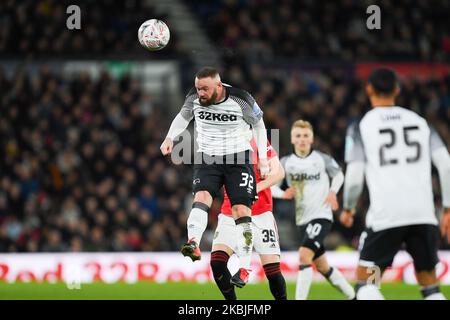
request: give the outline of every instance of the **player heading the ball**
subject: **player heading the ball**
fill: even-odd
[[[262,111],[252,96],[244,90],[222,83],[219,73],[214,67],[204,67],[195,76],[195,87],[188,92],[182,108],[171,124],[168,134],[161,146],[161,151],[165,156],[173,151],[173,140],[186,129],[191,120],[195,119],[195,130],[197,137],[198,150],[196,156],[200,156],[200,163],[195,162],[193,180],[194,202],[187,221],[188,240],[181,250],[182,254],[190,257],[194,261],[201,258],[199,247],[200,242],[207,225],[207,212],[222,186],[226,188],[232,207],[232,215],[236,225],[237,253],[240,263],[240,268],[236,275],[231,280],[234,285],[241,287],[248,281],[253,243],[253,237],[251,225],[251,207],[256,195],[255,174],[251,158],[251,137],[255,137],[258,150],[260,174],[263,179],[269,174],[269,168],[266,151],[267,135]]]

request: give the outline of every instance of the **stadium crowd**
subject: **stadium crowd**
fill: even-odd
[[[141,23],[152,17],[158,17],[171,27],[171,20],[164,14],[156,15],[154,9],[142,1],[136,0],[119,1],[107,0],[89,0],[85,1],[57,0],[44,0],[40,1],[26,0],[8,0],[1,3],[0,10],[0,56],[6,58],[49,59],[65,59],[122,58],[125,52],[128,58],[144,59],[148,57],[137,40],[137,31]],[[169,45],[165,48],[164,59],[174,58],[184,53],[176,34],[172,34]],[[66,25],[67,20],[74,11],[66,12],[67,8],[72,5],[77,5],[80,9],[80,29],[69,30]],[[153,55],[152,59],[158,59],[159,55]]]
[[[0,238],[0,252],[117,251],[177,251],[186,239],[186,219],[191,207],[191,167],[174,165],[160,154],[159,148],[172,118],[148,93],[142,91],[139,80],[126,75],[118,80],[105,72],[97,81],[82,73],[73,78],[65,78],[42,64],[37,74],[18,69],[10,76],[0,68]],[[316,138],[315,147],[331,154],[343,165],[345,131],[348,124],[369,109],[363,84],[342,62],[383,59],[420,61],[447,62],[450,55],[450,35],[447,18],[448,2],[401,1],[382,1],[382,30],[376,32],[365,29],[366,3],[345,0],[333,1],[254,0],[212,1],[188,1],[213,40],[221,47],[225,64],[222,74],[223,81],[250,91],[262,108],[267,129],[280,129],[280,157],[291,152],[289,138],[291,122],[302,117],[314,125]],[[117,3],[110,0],[85,1],[81,3],[83,31],[68,31],[65,27],[67,15],[65,9],[72,1],[7,1],[0,6],[0,54],[2,58],[52,59],[115,58],[145,58],[146,54],[135,37],[140,23],[154,15],[154,11],[136,0]],[[414,78],[404,79],[398,104],[412,108],[432,123],[450,148],[450,75],[443,78],[432,77],[424,81]],[[369,198],[366,192],[359,206],[361,211],[353,228],[345,229],[337,223],[333,226],[334,247],[344,244],[356,248]],[[170,45],[164,49],[164,55],[151,55],[156,58],[184,60],[190,56],[180,47],[176,34],[172,34]],[[275,201],[275,215],[279,222],[294,226],[293,213],[287,201]],[[307,69],[297,63],[305,58],[325,59],[337,61],[327,69]],[[209,214],[208,240],[215,227],[221,199],[214,202]],[[281,249],[295,249],[281,235]],[[436,209],[440,210],[440,194],[436,192]],[[285,66],[274,66],[272,61],[285,62]],[[435,176],[433,190],[440,190]],[[405,10],[405,5],[414,6],[415,10]],[[450,248],[443,240],[441,248]],[[208,248],[207,240],[202,249]]]
[[[223,51],[224,57],[228,59],[271,62],[275,59],[300,59],[305,58],[348,61],[369,61],[384,59],[402,61],[408,60],[421,61],[449,61],[450,47],[450,31],[448,21],[449,3],[445,1],[392,0],[374,1],[363,1],[341,0],[336,1],[312,0],[224,0],[215,1],[201,0],[189,0],[190,8],[197,14],[210,36]],[[374,12],[366,13],[367,8],[374,4],[379,5],[381,17],[381,29],[368,30],[366,20]]]
[[[2,138],[0,168],[0,251],[89,251],[110,250],[115,251],[138,250],[172,250],[181,244],[185,219],[184,203],[189,191],[189,179],[182,173],[182,167],[171,166],[160,154],[159,144],[166,129],[161,109],[152,103],[152,98],[142,92],[136,80],[128,77],[116,81],[105,73],[98,81],[92,81],[85,73],[72,80],[63,79],[43,67],[34,77],[19,71],[9,80],[0,71],[1,105],[0,134]]]
[[[149,95],[142,91],[137,80],[126,75],[120,79],[114,79],[105,72],[97,81],[82,73],[71,80],[51,72],[44,64],[37,74],[32,75],[19,70],[10,78],[0,70],[0,134],[2,138],[0,145],[0,251],[153,251],[178,250],[186,236],[186,220],[191,204],[191,168],[183,165],[176,166],[160,155],[159,146],[166,132],[171,119]],[[248,71],[233,67],[223,74],[224,80],[238,86],[248,87],[264,110],[267,128],[280,128],[280,156],[290,153],[289,131],[292,120],[302,118],[310,120],[316,128],[316,147],[334,155],[342,165],[345,131],[348,123],[362,114],[368,107],[361,81],[347,79],[340,74],[290,72],[292,73],[268,72],[260,65],[254,65]],[[450,77],[422,82],[412,79],[405,81],[399,104],[408,106],[426,116],[436,127],[446,142],[450,142]],[[362,227],[363,211],[355,228],[347,230],[336,223],[334,229],[348,245],[356,246],[356,239]],[[276,218],[293,223],[293,214],[284,203],[277,202],[275,208]],[[210,211],[209,232],[215,227],[221,200],[217,200]],[[367,196],[359,208],[367,208]],[[435,198],[439,206],[439,193]],[[265,81],[260,81],[263,71]],[[435,189],[440,189],[435,179]]]

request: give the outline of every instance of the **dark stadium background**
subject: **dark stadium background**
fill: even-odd
[[[109,1],[5,0],[0,6],[0,253],[31,252],[177,251],[186,239],[186,221],[192,199],[190,166],[174,165],[160,154],[159,147],[180,105],[166,92],[155,96],[141,86],[141,79],[128,72],[128,64],[147,62],[158,63],[170,62],[177,66],[176,78],[179,83],[178,102],[192,85],[195,71],[205,63],[214,63],[221,71],[223,81],[248,90],[262,108],[267,129],[281,129],[280,156],[290,153],[289,133],[291,122],[300,118],[311,121],[315,128],[316,140],[315,147],[333,155],[342,166],[346,127],[370,108],[364,93],[364,82],[369,66],[386,63],[401,74],[402,92],[397,104],[413,109],[433,124],[450,148],[450,4],[446,1],[337,1],[287,0],[183,1],[183,15],[172,11],[172,1]],[[160,18],[171,28],[170,45],[158,52],[148,52],[139,45],[136,32],[140,24],[150,18]],[[356,248],[369,198],[365,191],[354,227],[348,230],[336,223],[326,243],[328,250],[346,247]],[[274,212],[280,226],[282,250],[295,250],[292,203],[276,200]],[[106,66],[95,79],[87,72],[63,73],[64,65],[73,61],[95,61]],[[209,250],[220,207],[218,199],[210,209],[208,229],[202,244],[202,250]],[[368,30],[366,9],[369,4],[378,4],[382,11],[381,30]],[[67,5],[80,5],[82,30],[66,30]],[[441,201],[436,174],[434,184],[437,214],[441,213]],[[191,22],[201,34],[200,40],[187,30]],[[450,249],[449,243],[442,239],[441,249]]]

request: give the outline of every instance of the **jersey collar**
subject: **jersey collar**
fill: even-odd
[[[218,105],[224,103],[229,97],[229,89],[228,91],[226,86],[223,86],[223,87],[225,91],[225,97],[222,101],[215,103],[211,104],[214,105]]]
[[[293,153],[297,158],[304,159],[308,158],[312,153],[314,150],[312,147],[310,151],[306,156],[303,157],[298,155],[295,151],[295,148],[293,152]]]

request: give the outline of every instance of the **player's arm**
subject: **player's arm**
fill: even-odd
[[[285,165],[287,158],[288,157],[283,157],[280,162],[280,165],[283,169],[284,174],[284,178],[282,180],[271,186],[271,189],[272,197],[275,198],[288,200],[293,198],[295,194],[295,189],[292,187],[288,188],[284,190],[283,186],[287,186],[287,183],[285,175]]]
[[[257,145],[258,150],[259,164],[259,168],[262,180],[268,177],[270,170],[269,163],[267,157],[267,153],[265,152],[266,148],[267,139],[267,135],[266,128],[262,116],[253,126],[255,141]],[[255,101],[256,107],[257,105]]]
[[[258,193],[277,184],[277,183],[282,182],[285,176],[285,173],[283,167],[280,162],[278,157],[276,156],[269,160],[270,173],[272,173],[265,179],[260,181],[257,185],[257,193]]]
[[[340,222],[345,226],[350,228],[353,224],[353,217],[355,213],[355,209],[362,192],[364,184],[365,158],[363,143],[359,130],[359,122],[357,122],[348,127],[345,146],[345,158],[347,166],[345,177],[343,200],[343,210],[340,216]]]
[[[338,210],[339,206],[337,199],[337,195],[344,181],[344,175],[338,163],[330,156],[324,153],[320,153],[324,160],[326,172],[331,179],[331,183],[329,192],[325,200],[325,202],[329,204],[332,210]]]
[[[444,237],[445,234],[450,242],[450,156],[446,147],[439,135],[434,128],[431,127],[430,142],[431,159],[434,165],[437,169],[439,177],[442,196],[442,199],[444,210],[441,222],[441,232]]]
[[[188,126],[193,117],[193,101],[197,98],[197,94],[194,88],[189,91],[182,108],[172,122],[167,135],[160,148],[163,155],[171,154],[173,147],[173,143],[174,139],[184,131]]]
[[[266,151],[267,149],[267,134],[265,124],[263,120],[263,113],[259,106],[252,96],[247,92],[243,91],[243,97],[246,103],[242,108],[244,120],[253,127],[253,133],[257,147],[258,151],[259,163],[259,168],[261,176],[261,179],[265,179],[269,174],[270,170]]]
[[[353,217],[355,213],[355,209],[362,192],[364,184],[364,177],[365,163],[361,161],[356,161],[348,163],[346,172],[345,177],[344,192],[343,197],[343,210],[340,217],[340,220],[343,225],[350,228],[353,224]]]

